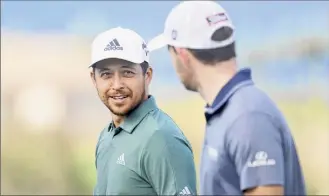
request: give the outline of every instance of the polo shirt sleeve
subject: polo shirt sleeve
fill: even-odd
[[[227,143],[226,143],[229,155],[235,164],[236,169],[240,179],[241,192],[242,191],[260,186],[273,185],[284,185],[284,163],[282,139],[280,133],[279,126],[275,124],[272,118],[266,114],[254,112],[243,115],[238,118],[233,124],[227,134]]]
[[[144,150],[142,161],[142,170],[145,175],[145,177],[154,189],[158,195],[196,195],[196,177],[194,161],[192,150],[187,141],[180,136],[161,133],[155,133],[150,139]]]

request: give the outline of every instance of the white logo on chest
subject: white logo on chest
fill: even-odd
[[[125,163],[124,152],[123,154],[119,156],[116,162],[116,163],[121,165],[125,165]]]

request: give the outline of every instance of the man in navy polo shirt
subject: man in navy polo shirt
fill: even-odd
[[[207,122],[200,172],[200,195],[306,195],[303,175],[294,141],[286,121],[274,103],[265,93],[255,86],[252,80],[250,69],[237,70],[234,33],[234,27],[227,13],[220,5],[213,1],[186,1],[173,8],[166,20],[163,34],[149,41],[149,49],[153,50],[167,45],[175,68],[183,84],[188,90],[198,92],[207,103],[205,114]]]

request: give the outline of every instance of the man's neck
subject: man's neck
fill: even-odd
[[[202,66],[207,66],[198,74],[199,86],[198,91],[203,99],[205,100],[208,105],[212,105],[214,102],[216,97],[221,90],[229,81],[236,74],[237,70],[235,60],[231,60],[229,61],[221,64],[215,65],[209,66],[211,65],[204,65]]]
[[[113,114],[112,116],[112,120],[114,125],[115,128],[116,126],[116,128],[120,126],[120,123],[121,125],[124,121],[125,116],[124,118],[124,116],[118,116]]]

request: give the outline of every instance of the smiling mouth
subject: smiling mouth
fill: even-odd
[[[128,97],[129,96],[111,96],[112,99],[117,100],[122,100]]]

